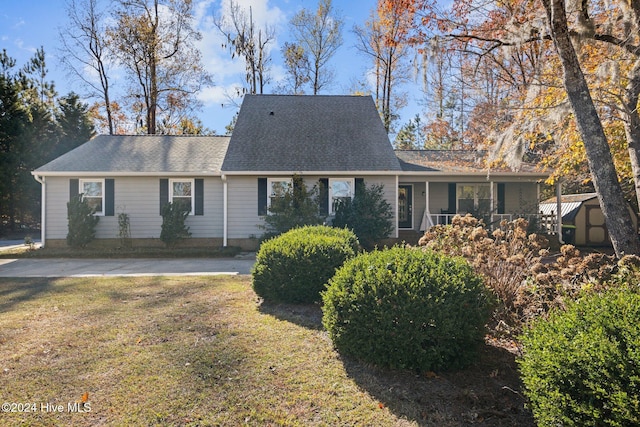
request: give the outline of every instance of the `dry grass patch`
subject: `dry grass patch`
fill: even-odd
[[[383,371],[340,358],[319,326],[318,306],[261,306],[250,286],[250,278],[221,276],[202,278],[164,278],[0,279],[0,394],[2,402],[35,403],[34,413],[0,413],[0,425],[60,426],[131,425],[395,425],[464,425],[470,421],[480,425],[513,425],[512,411],[517,412],[519,426],[529,419],[524,410],[512,407],[485,414],[477,410],[478,400],[488,398],[486,391],[464,381],[464,374],[429,377]],[[504,405],[511,392],[500,392],[501,374],[492,366],[481,366],[483,383],[494,382],[496,400],[490,405]],[[70,413],[69,406],[77,408],[87,392],[89,412]],[[50,409],[63,405],[62,413],[47,411],[47,404]],[[501,373],[503,360],[494,361]]]

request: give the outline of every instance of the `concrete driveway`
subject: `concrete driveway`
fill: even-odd
[[[229,275],[250,274],[251,268],[255,262],[255,254],[249,253],[230,258],[164,259],[0,259],[0,277],[97,277],[120,276],[151,276],[218,275],[225,274]]]

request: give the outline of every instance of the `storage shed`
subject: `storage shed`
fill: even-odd
[[[561,195],[561,208],[563,231],[563,242],[579,246],[607,246],[611,245],[603,214],[598,201],[596,193]],[[541,213],[545,215],[555,215],[557,212],[557,199],[554,197],[540,203],[539,208]],[[637,231],[637,216],[629,204],[628,209],[631,215],[634,227]]]

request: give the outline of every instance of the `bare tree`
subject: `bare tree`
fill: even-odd
[[[113,135],[115,131],[110,89],[110,72],[111,56],[110,45],[106,37],[105,13],[98,9],[98,0],[69,0],[66,7],[69,20],[68,26],[59,32],[62,45],[61,61],[89,90],[88,96],[101,99],[104,106],[109,134]],[[87,73],[88,68],[93,73]],[[93,75],[97,75],[97,82]]]
[[[180,104],[185,112],[200,106],[194,95],[204,85],[210,83],[211,77],[202,66],[200,53],[192,44],[202,37],[192,26],[193,14],[193,2],[189,0],[120,0],[120,8],[116,11],[117,23],[109,32],[110,42],[115,49],[120,62],[134,78],[135,82],[130,89],[130,96],[141,106],[144,113],[144,127],[148,134],[155,134],[157,130],[158,112],[171,111],[171,107]],[[184,115],[174,118],[179,122]]]
[[[408,81],[410,74],[408,64],[406,60],[410,48],[405,39],[413,16],[412,10],[399,7],[390,7],[390,3],[400,3],[386,0],[382,0],[378,2],[377,12],[366,22],[365,27],[355,26],[354,31],[358,40],[356,48],[373,60],[376,81],[375,98],[387,132],[391,131],[393,121],[397,116],[396,111],[406,103],[406,97],[397,93],[397,87],[403,82]]]
[[[343,41],[342,37],[343,19],[332,9],[332,0],[319,0],[317,11],[303,9],[294,15],[290,22],[291,30],[296,44],[301,47],[308,56],[310,65],[308,75],[313,86],[313,95],[317,94],[333,80],[332,72],[328,67],[328,63],[337,50],[341,46]]]
[[[256,25],[253,19],[252,8],[249,7],[248,17],[246,12],[238,3],[231,0],[229,14],[214,18],[214,24],[226,38],[232,58],[237,55],[245,60],[246,80],[249,86],[248,92],[252,94],[264,93],[264,88],[269,80],[269,64],[271,60],[267,47],[275,38],[275,29],[266,25],[264,29],[256,29]]]

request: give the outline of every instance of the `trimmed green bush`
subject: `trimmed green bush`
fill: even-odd
[[[392,206],[384,199],[384,185],[376,184],[369,187],[363,184],[357,189],[354,199],[347,198],[339,201],[336,208],[336,213],[333,222],[333,226],[343,228],[345,227],[353,230],[362,246],[369,250],[374,249],[377,243],[388,237],[394,229],[392,221],[393,215]]]
[[[568,305],[566,311],[554,311],[547,320],[539,319],[522,336],[523,355],[519,360],[521,375],[532,411],[539,425],[586,426],[640,426],[640,295],[635,291],[619,289],[600,295],[590,295]]]
[[[352,231],[324,226],[308,226],[294,229],[264,242],[257,253],[256,262],[252,270],[254,291],[266,300],[295,303],[307,303],[316,302],[321,299],[320,292],[325,289],[326,284],[338,268],[349,258],[355,256],[359,246],[356,236]]]
[[[163,220],[161,228],[160,240],[164,242],[168,247],[175,247],[176,244],[185,239],[191,237],[190,227],[186,226],[185,222],[190,212],[191,206],[184,203],[167,203],[162,208],[162,216]]]
[[[482,280],[462,258],[455,258],[429,251],[400,247],[362,254],[348,261],[336,272],[323,296],[323,323],[336,347],[341,352],[386,367],[425,371],[461,368],[474,360],[476,347],[484,338],[485,324],[491,313],[490,294],[483,284]]]
[[[95,209],[90,206],[81,193],[71,198],[67,204],[68,218],[68,233],[66,237],[67,244],[71,247],[76,248],[85,248],[89,243],[95,239],[96,227],[99,221],[99,217],[95,215]]]

